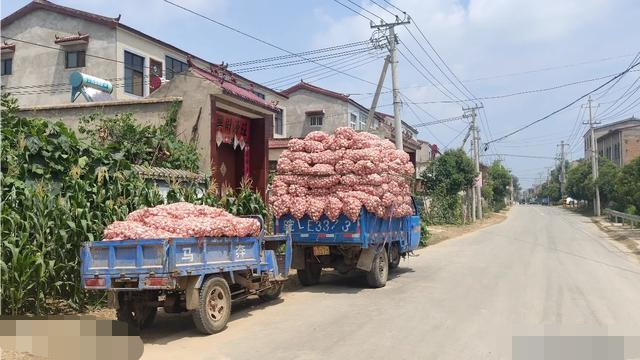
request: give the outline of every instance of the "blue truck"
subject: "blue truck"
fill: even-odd
[[[168,313],[191,311],[195,325],[202,333],[211,334],[223,330],[229,320],[232,302],[254,294],[266,301],[278,298],[288,275],[292,256],[292,238],[286,233],[269,236],[264,234],[263,220],[259,218],[262,230],[256,237],[146,239],[86,242],[81,249],[81,275],[84,288],[88,290],[108,290],[109,306],[116,308],[118,320],[124,321],[140,328],[145,328],[152,325],[159,307]]]
[[[413,200],[414,215],[398,218],[380,218],[363,207],[358,218],[353,222],[343,213],[334,222],[324,215],[316,222],[306,215],[299,220],[288,214],[275,219],[275,233],[280,234],[290,233],[293,241],[292,268],[296,269],[299,282],[305,286],[317,284],[323,268],[332,268],[343,274],[356,270],[367,271],[367,282],[372,287],[383,287],[386,283],[389,270],[398,267],[401,258],[417,248],[420,240],[420,218],[418,208]]]

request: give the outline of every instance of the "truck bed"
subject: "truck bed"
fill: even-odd
[[[116,281],[135,283],[139,289],[150,287],[145,280],[150,277],[170,277],[174,279],[181,276],[201,275],[239,270],[251,270],[255,273],[270,272],[275,276],[283,269],[278,269],[278,260],[274,251],[262,249],[262,241],[286,241],[285,234],[273,236],[233,238],[208,238],[147,239],[86,242],[81,250],[82,267],[81,274],[84,279],[98,279],[90,283],[95,286],[88,286],[88,282],[84,280],[85,287],[104,288],[119,287],[112,283]],[[175,285],[175,281],[170,281],[161,288],[170,288]]]
[[[363,208],[357,220],[352,222],[346,215],[342,214],[334,222],[324,215],[316,222],[306,215],[300,219],[296,219],[289,214],[275,220],[275,233],[280,234],[290,230],[294,244],[335,245],[358,245],[363,248],[386,242],[400,241],[402,249],[412,250],[417,247],[420,235],[420,221],[418,215],[399,218],[380,218]]]

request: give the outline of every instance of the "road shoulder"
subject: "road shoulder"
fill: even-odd
[[[511,209],[511,208],[497,212],[493,212],[481,220],[471,224],[455,225],[437,225],[427,226],[428,230],[431,235],[427,242],[427,248],[447,240],[459,237],[502,222],[506,219]]]

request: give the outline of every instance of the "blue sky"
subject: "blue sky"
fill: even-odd
[[[493,96],[560,85],[617,73],[623,69],[640,49],[640,27],[635,25],[640,15],[640,5],[634,0],[392,0],[395,5],[409,13],[454,72],[477,97]],[[280,1],[176,0],[174,1],[208,16],[292,51],[299,51],[368,39],[371,34],[368,21],[331,0]],[[161,0],[136,1],[57,0],[56,3],[108,16],[122,15],[122,22],[213,62],[233,62],[278,55],[283,53],[181,10]],[[599,85],[604,79],[547,91],[484,101],[486,117],[480,123],[482,141],[495,138],[550,112]],[[490,163],[496,153],[549,156],[555,156],[558,142],[571,140],[571,159],[581,158],[583,151],[581,136],[585,129],[578,123],[580,106],[576,106],[490,147],[482,160]],[[415,103],[447,99],[400,56],[399,61],[400,86],[403,93]],[[420,137],[440,145],[460,146],[466,124],[460,121],[420,128]],[[555,161],[549,159],[530,159],[504,156],[504,163],[528,186]],[[311,82],[338,92],[354,94],[370,93],[375,90],[373,85],[341,75],[336,75]],[[397,32],[403,44],[400,48],[408,55],[407,48],[452,91],[456,91],[437,70],[403,27]],[[258,82],[264,82],[311,67],[307,64],[296,67],[242,74]],[[425,104],[420,106],[436,119],[460,115],[462,110],[458,104]],[[599,99],[602,111],[638,78],[638,73],[632,73]],[[382,59],[349,71],[355,75],[376,83],[382,63]],[[413,124],[433,120],[414,105],[403,107],[403,120]],[[1,12],[3,17],[29,2],[22,0],[3,0]],[[388,20],[390,15],[368,0],[353,1]],[[640,105],[614,118],[603,118],[603,123],[640,113]],[[371,100],[370,95],[352,95],[355,99],[368,107]],[[507,76],[496,76],[561,66],[572,65],[554,69]],[[384,105],[392,103],[389,94],[383,94],[379,104]],[[376,0],[392,12],[396,11],[381,0]],[[390,105],[378,109],[392,113]],[[417,28],[410,26],[411,32],[418,37]],[[389,75],[385,86],[392,84]],[[417,112],[417,118],[409,108]]]

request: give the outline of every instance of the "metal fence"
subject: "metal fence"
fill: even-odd
[[[640,216],[636,215],[633,215],[622,212],[617,211],[610,209],[604,209],[604,214],[605,214],[610,218],[614,219],[614,220],[617,224],[619,218],[624,226],[626,220],[627,220],[632,228],[633,228],[637,225],[636,224],[640,223]]]

